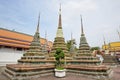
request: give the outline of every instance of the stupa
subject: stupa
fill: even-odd
[[[32,78],[32,77],[35,78],[41,76],[53,74],[53,71],[55,70],[53,70],[55,66],[52,64],[48,64],[53,62],[54,64],[54,61],[47,60],[46,58],[46,54],[42,52],[42,50],[40,42],[39,29],[39,24],[40,16],[39,14],[37,29],[33,38],[33,42],[32,40],[29,50],[24,54],[23,53],[23,57],[20,57],[22,58],[18,60],[18,64],[7,64],[5,69],[3,73],[4,74],[12,80],[28,80]]]
[[[64,39],[63,34],[62,25],[61,12],[61,6],[60,4],[59,15],[58,27],[57,31],[56,36],[54,40],[53,47],[50,54],[50,59],[54,59],[54,55],[57,49],[58,48],[62,49],[65,54],[65,58],[67,59],[71,59],[70,56],[70,54],[68,52],[67,46]]]
[[[79,47],[79,53],[86,53],[90,52],[90,48],[88,44],[84,33],[83,26],[82,15],[81,18],[81,34]]]
[[[33,41],[31,42],[29,50],[23,55],[23,58],[22,56],[20,60],[17,61],[20,63],[35,63],[37,59],[38,60],[42,60],[45,59],[45,53],[42,52],[42,48],[40,42],[39,29],[39,24],[40,16],[39,14],[38,22],[37,29],[33,38]]]
[[[85,64],[88,65],[88,64],[92,65],[96,64],[95,65],[100,63],[99,59],[91,55],[93,54],[90,53],[90,49],[89,44],[88,44],[84,33],[83,26],[82,15],[81,17],[81,32],[80,43],[79,50],[74,59],[77,60],[81,61],[81,63],[85,65]]]
[[[46,54],[47,54],[49,49],[48,50],[48,45],[47,36],[47,32],[45,32],[45,44],[43,45],[42,52]]]
[[[75,46],[75,39],[73,39],[72,34],[71,32],[71,41],[70,39],[71,43],[69,44],[71,44],[69,53],[70,53],[73,58],[76,53],[75,48],[74,44]]]
[[[102,65],[100,64],[100,60],[96,57],[93,56],[90,52],[90,48],[84,35],[83,27],[82,18],[81,16],[81,33],[82,31],[80,41],[79,52],[77,53],[76,54],[73,59],[74,60],[69,60],[65,61],[67,62],[66,68],[69,70],[67,71],[71,73],[84,74],[93,75],[102,76],[100,75],[105,76],[109,76],[110,72],[111,72],[110,68],[104,65]]]

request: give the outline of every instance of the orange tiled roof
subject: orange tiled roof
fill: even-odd
[[[28,48],[29,48],[29,46],[32,40],[33,40],[33,36],[26,34],[18,32],[5,29],[1,28],[0,29],[0,45],[10,46],[15,47]],[[46,40],[43,38],[40,39],[41,44],[44,44]],[[52,46],[52,42],[50,41],[49,40],[48,44],[51,49]]]

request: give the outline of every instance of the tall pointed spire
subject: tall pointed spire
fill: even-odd
[[[40,41],[39,30],[39,26],[40,18],[40,14],[39,12],[38,21],[37,28],[33,38],[33,40],[31,44],[32,46],[34,43],[35,42],[39,43],[40,46]]]
[[[47,52],[48,43],[47,38],[47,31],[45,31],[45,42],[43,48],[43,52]]]
[[[47,31],[45,31],[45,38],[47,41]]]
[[[37,28],[36,32],[39,33],[39,26],[40,18],[40,14],[39,12],[38,21]]]
[[[25,53],[26,56],[30,56],[31,54],[32,53],[34,55],[40,55],[41,54],[42,55],[41,51],[42,53],[42,48],[40,42],[39,28],[40,17],[40,13],[38,17],[38,22],[36,31],[33,37],[33,39],[30,45],[30,46],[29,50]],[[32,51],[32,52],[31,52],[31,51]]]
[[[85,52],[89,53],[90,49],[89,45],[88,44],[84,33],[83,28],[82,16],[80,14],[81,18],[81,33],[80,42],[79,49],[79,53],[87,53]]]
[[[108,47],[110,51],[111,48],[111,44],[109,39],[109,42]]]
[[[72,33],[71,31],[71,40],[73,40]]]
[[[46,40],[45,45],[47,46],[48,45],[47,36],[47,31],[45,31],[45,42]]]
[[[60,3],[59,13],[59,17],[58,28],[62,28],[62,24],[61,13],[61,5]]]
[[[80,15],[81,19],[81,35],[84,35],[83,26],[82,15]]]
[[[68,54],[68,51],[67,46],[64,39],[63,34],[62,25],[61,12],[61,5],[60,3],[59,13],[58,26],[55,39],[54,40],[53,46],[51,52],[51,54],[49,55],[51,58],[55,56],[54,55],[56,51],[58,48],[62,49],[65,55],[66,59],[70,58],[70,54]],[[55,58],[54,57],[54,59],[55,59]]]
[[[106,51],[106,43],[104,35],[103,37],[105,49]]]
[[[120,33],[117,29],[117,32],[120,40]]]
[[[73,44],[73,42],[72,31],[71,33],[71,48]]]
[[[72,31],[71,34],[71,44],[70,49],[70,53],[73,53],[74,51],[74,43],[73,45],[74,40],[72,36]]]
[[[61,12],[61,5],[60,3],[59,14],[58,27],[56,37],[63,37],[62,25]]]

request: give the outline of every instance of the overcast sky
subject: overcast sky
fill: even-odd
[[[14,29],[16,31],[28,34],[34,35],[36,29],[39,11],[41,13],[40,22],[40,36],[44,38],[45,36],[45,31],[47,31],[47,36],[48,40],[54,41],[54,37],[55,38],[58,25],[58,17],[59,5],[61,1],[62,7],[62,24],[64,36],[66,41],[70,39],[71,35],[71,31],[73,34],[73,39],[74,37],[78,45],[79,45],[80,39],[81,30],[80,27],[80,14],[82,15],[83,19],[83,23],[85,35],[90,46],[99,46],[101,47],[103,43],[103,36],[105,37],[106,43],[118,41],[120,41],[120,39],[118,35],[117,30],[120,32],[120,0],[0,0],[0,27],[12,30]]]

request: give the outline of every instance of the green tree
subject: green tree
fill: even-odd
[[[62,62],[63,64],[62,59],[64,59],[64,55],[65,56],[63,51],[61,50],[63,49],[58,48],[56,51],[55,56],[54,54],[56,61],[56,68],[62,68]]]
[[[73,40],[68,40],[67,42],[67,46],[69,52],[71,47],[71,46],[76,44],[75,40],[73,39]],[[75,49],[76,51],[77,49],[76,45],[75,47],[74,45]],[[71,44],[72,42],[73,41],[73,44]]]
[[[99,47],[91,47],[90,51],[91,49],[91,51],[98,50],[101,48]]]
[[[67,44],[68,51],[70,51],[71,45],[71,40],[69,40],[68,39]]]

